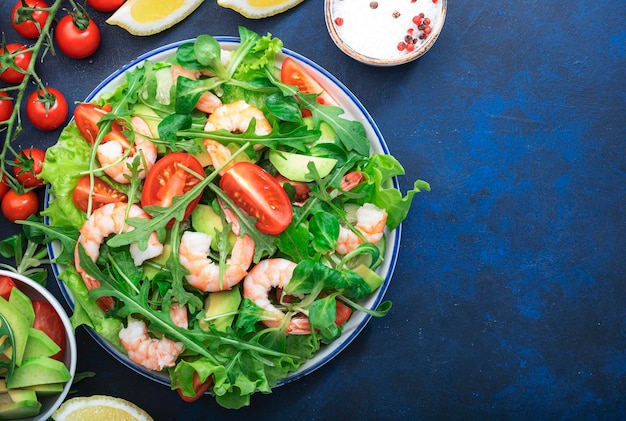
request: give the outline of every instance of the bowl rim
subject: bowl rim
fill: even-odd
[[[441,18],[437,23],[427,40],[420,48],[397,58],[378,58],[365,55],[355,50],[348,45],[339,34],[333,22],[332,15],[332,6],[333,0],[325,0],[325,20],[327,29],[330,36],[333,41],[338,48],[347,55],[356,60],[369,65],[381,67],[390,67],[405,64],[413,61],[425,54],[434,44],[438,38],[442,30],[447,14],[447,0],[440,0],[442,8]]]
[[[66,383],[63,390],[52,403],[50,408],[46,409],[42,408],[42,412],[33,418],[33,420],[46,420],[50,418],[52,414],[63,402],[68,394],[73,382],[75,375],[77,363],[77,345],[73,327],[66,311],[57,298],[43,285],[24,275],[14,272],[8,270],[0,269],[0,276],[7,276],[24,284],[35,291],[51,304],[59,316],[63,324],[66,338],[66,346],[64,362],[67,367],[71,377]]]

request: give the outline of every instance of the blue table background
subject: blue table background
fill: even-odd
[[[443,32],[430,52],[411,64],[392,68],[369,67],[347,57],[337,49],[326,32],[322,1],[308,0],[288,12],[263,20],[249,20],[208,0],[184,22],[156,36],[138,37],[103,23],[108,14],[92,13],[102,30],[103,42],[97,53],[84,61],[49,55],[38,66],[43,81],[64,91],[70,101],[81,101],[109,74],[151,48],[204,33],[236,36],[238,25],[282,38],[285,46],[315,61],[343,82],[361,101],[377,123],[391,151],[408,171],[399,181],[404,192],[417,177],[429,181],[433,191],[419,195],[403,227],[399,260],[387,297],[395,306],[384,319],[374,319],[345,351],[316,372],[265,395],[254,396],[250,407],[235,411],[222,410],[210,397],[188,405],[167,387],[152,382],[124,367],[97,345],[82,327],[77,332],[80,353],[77,371],[96,371],[96,377],[77,383],[75,395],[104,394],[129,398],[159,420],[254,419],[571,419],[619,419],[626,413],[626,36],[626,3],[622,0],[461,2],[450,0]],[[18,141],[23,147],[53,145],[59,132],[43,133],[26,127]],[[13,0],[0,3],[0,28],[9,42],[21,40],[6,21]],[[1,220],[2,237],[18,231],[13,225]],[[49,288],[60,297],[55,281],[50,277]]]

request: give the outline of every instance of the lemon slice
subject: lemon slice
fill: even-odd
[[[192,13],[195,9],[199,7],[203,0],[128,0],[109,17],[106,21],[108,24],[120,26],[132,34],[135,35],[145,36],[155,34],[171,27],[184,19]]]
[[[281,13],[294,7],[304,0],[217,0],[218,5],[235,10],[244,16],[251,19],[257,19],[272,16]]]
[[[64,402],[52,415],[52,419],[56,421],[78,421],[97,420],[101,421],[106,420],[129,421],[153,421],[153,418],[143,410],[132,403],[123,399],[104,395],[95,395],[88,397],[78,397],[72,398]]]

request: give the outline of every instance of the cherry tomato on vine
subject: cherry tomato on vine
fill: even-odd
[[[233,165],[222,177],[220,181],[220,187],[233,201],[236,205],[249,215],[257,218],[256,227],[260,231],[267,234],[276,235],[285,230],[292,220],[292,209],[290,200],[286,192],[278,181],[270,174],[259,166],[250,162],[242,161]]]
[[[13,172],[19,183],[28,188],[34,188],[44,186],[44,181],[37,177],[42,169],[42,164],[45,158],[45,152],[38,148],[29,148],[20,152],[14,161],[17,164],[13,166]]]
[[[174,197],[182,195],[198,184],[201,180],[194,176],[183,167],[189,168],[196,173],[204,176],[204,170],[201,163],[194,157],[187,153],[181,152],[177,152],[166,155],[157,161],[147,174],[142,192],[141,203],[142,207],[153,205],[167,207],[171,205]],[[185,212],[185,218],[189,216],[201,198],[201,194],[188,205]]]
[[[0,275],[0,296],[7,300],[9,299],[11,291],[14,287],[17,287],[15,283],[11,277],[4,275]]]
[[[6,178],[3,172],[2,175],[0,183],[0,200],[2,200],[5,195],[10,189],[6,181]]]
[[[9,221],[14,222],[17,220],[24,220],[38,211],[39,203],[37,194],[32,190],[25,193],[18,193],[13,190],[9,190],[2,199],[1,208],[3,214]]]
[[[61,360],[64,352],[66,339],[65,336],[65,330],[61,319],[55,309],[49,302],[41,300],[33,300],[32,303],[35,316],[33,324],[33,328],[43,331],[49,337],[60,347],[60,351],[52,357],[57,360]]]
[[[91,194],[92,202],[92,211],[109,203],[126,202],[128,201],[127,195],[119,191],[101,179],[97,177],[94,178],[93,190],[91,188],[91,183],[89,175],[84,175],[79,180],[72,194],[72,198],[76,206],[84,212],[88,212],[88,205],[89,197]]]
[[[24,50],[28,48],[26,45],[17,43],[10,43],[5,46],[5,48],[0,49],[0,61],[3,65],[3,67],[12,64],[23,70],[19,71],[12,68],[6,68],[0,75],[0,80],[14,84],[20,83],[23,79],[32,59],[32,52],[28,51],[18,54],[12,58],[7,55]]]
[[[61,51],[70,58],[80,59],[85,58],[93,54],[99,47],[101,38],[99,28],[95,22],[85,14],[73,14],[62,17],[55,28],[55,39]]]
[[[11,117],[13,110],[13,103],[11,98],[4,92],[0,92],[0,122],[6,121]]]
[[[44,26],[49,16],[49,11],[31,11],[27,13],[18,14],[18,9],[23,6],[22,0],[18,0],[13,7],[11,14],[11,22],[15,31],[25,38],[35,39],[39,37]],[[48,8],[49,4],[42,0],[24,0],[27,6],[33,8]]]
[[[61,92],[55,88],[47,87],[44,93],[42,89],[32,92],[27,99],[25,107],[27,116],[32,124],[39,129],[48,131],[53,130],[61,126],[66,120],[69,110],[68,105],[65,98]]]
[[[300,91],[306,94],[316,94],[321,93],[316,99],[317,103],[321,104],[337,106],[338,104],[330,94],[325,91],[321,85],[306,69],[288,56],[283,62],[280,75],[281,79],[281,82],[299,87]]]
[[[212,375],[207,378],[205,382],[201,382],[200,378],[197,372],[194,372],[192,380],[192,385],[196,396],[185,396],[182,392],[180,388],[176,389],[179,395],[184,401],[189,402],[193,402],[203,396],[206,392],[213,384],[213,377]]]
[[[87,3],[94,9],[98,11],[105,12],[110,12],[115,10],[119,8],[126,0],[87,0]]]

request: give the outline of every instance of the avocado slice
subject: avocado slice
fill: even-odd
[[[20,365],[22,361],[27,342],[30,325],[27,317],[23,314],[14,306],[2,297],[0,297],[0,312],[6,319],[13,332],[14,337],[15,357],[16,365]],[[9,358],[11,358],[11,348],[7,348],[5,351],[5,355]]]
[[[374,291],[382,285],[384,281],[384,279],[374,271],[364,264],[360,264],[355,268],[351,270],[355,272],[361,276],[369,286],[372,292]]]
[[[159,273],[160,269],[165,266],[170,256],[171,252],[171,247],[168,243],[163,246],[163,252],[158,256],[148,260],[143,265],[143,274],[147,279],[152,279]]]
[[[21,365],[15,368],[12,376],[8,378],[6,384],[7,388],[11,389],[24,387],[41,384],[67,382],[72,377],[64,363],[53,359],[49,357],[34,357],[23,361]]]
[[[38,329],[30,328],[26,348],[23,357],[24,360],[34,357],[44,356],[49,357],[55,355],[60,351],[60,347],[45,333]]]
[[[204,307],[205,313],[205,317],[210,320],[201,319],[199,322],[199,326],[204,330],[208,330],[207,323],[213,324],[216,329],[220,331],[225,331],[227,327],[232,325],[235,315],[231,314],[218,317],[219,315],[234,312],[238,309],[242,300],[239,288],[232,288],[234,289],[208,293],[206,298]]]
[[[220,215],[215,212],[211,206],[203,204],[198,204],[191,214],[191,222],[192,226],[196,231],[204,233],[211,236],[211,248],[218,250],[219,235],[224,230],[224,223]],[[229,243],[233,246],[236,240],[236,236],[231,232],[229,232]]]
[[[271,150],[268,157],[270,161],[276,168],[279,173],[290,180],[304,182],[313,180],[309,175],[308,163],[314,164],[320,177],[324,178],[331,172],[337,163],[337,160],[333,158],[318,157],[287,152]]]
[[[29,326],[32,326],[34,321],[35,316],[34,311],[31,300],[27,295],[17,288],[12,288],[9,298],[9,303],[15,307],[20,313],[26,317],[29,323]]]
[[[27,390],[8,390],[2,397],[0,400],[0,419],[14,420],[19,418],[34,417],[40,413],[42,405],[37,399],[35,391]]]
[[[61,393],[65,387],[65,383],[50,383],[48,384],[44,384],[28,386],[23,388],[25,390],[33,390],[37,395],[42,397],[47,396],[55,395]]]

